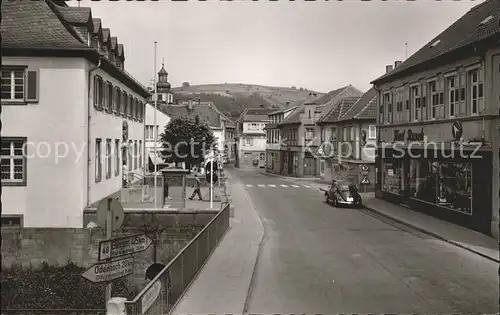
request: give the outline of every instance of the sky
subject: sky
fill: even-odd
[[[412,2],[398,0],[363,2],[354,0],[338,2],[334,1],[315,2],[289,1],[212,1],[200,2],[196,1],[178,2],[164,0],[154,1],[100,1],[81,0],[80,6],[91,7],[93,17],[102,19],[103,27],[110,28],[112,36],[116,36],[125,49],[125,69],[143,84],[148,85],[161,67],[162,59],[169,74],[169,81],[174,87],[188,81],[191,85],[206,84],[237,83],[306,88],[320,92],[326,92],[350,84],[364,91],[371,87],[369,82],[383,74],[387,65],[406,58],[406,49],[409,56],[431,40],[474,6],[481,2],[468,0],[456,1],[419,0]],[[157,41],[156,70],[154,69],[154,41]],[[78,6],[75,0],[69,2],[69,6]]]

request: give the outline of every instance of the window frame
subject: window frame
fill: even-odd
[[[26,152],[27,148],[26,146],[27,142],[27,137],[2,137],[1,140],[2,142],[7,141],[9,142],[9,156],[0,155],[1,160],[6,159],[6,158],[10,160],[10,167],[9,171],[10,179],[1,179],[1,186],[14,186],[27,187],[27,156]],[[15,165],[14,160],[22,160],[22,176],[23,176],[22,180],[17,180],[13,178],[15,175],[15,171],[14,169]],[[22,156],[15,155],[15,142],[21,143],[22,152]]]
[[[110,139],[106,139],[106,151],[105,155],[106,163],[106,179],[110,179],[112,175],[112,140]]]
[[[447,90],[447,101],[448,117],[450,118],[454,118],[458,116],[457,114],[457,110],[459,106],[459,90],[457,77],[456,73],[452,75],[445,76],[447,85],[446,84]]]
[[[24,105],[32,103],[39,103],[39,88],[40,84],[39,75],[39,69],[34,69],[30,70],[27,65],[2,65],[1,72],[8,71],[10,72],[10,98],[1,99],[2,105]],[[22,98],[15,98],[15,89],[16,85],[15,80],[16,80],[15,75],[16,72],[22,72]],[[30,79],[30,74],[34,74],[35,76],[34,96],[30,98],[29,94],[32,87],[29,83]]]
[[[470,110],[468,112],[472,115],[479,115],[483,114],[485,110],[484,101],[484,83],[482,78],[483,76],[483,72],[482,68],[478,67],[477,68],[469,69],[467,72],[467,80],[469,88],[469,106]],[[475,73],[477,77],[475,82],[472,78]],[[474,112],[474,101],[476,101],[476,109]],[[474,97],[474,88],[476,88],[476,97]]]
[[[94,166],[95,170],[94,174],[95,178],[95,183],[98,183],[102,181],[102,139],[98,138],[95,139],[94,152]]]
[[[121,164],[120,152],[121,154],[120,145],[120,141],[119,139],[115,139],[114,143],[115,147],[115,153],[114,151],[115,157],[115,173],[114,171],[115,176],[119,176],[120,174],[121,166],[122,162]]]
[[[376,140],[377,136],[377,129],[376,125],[369,125],[368,130],[368,139],[371,140]],[[373,131],[372,129],[373,127]]]

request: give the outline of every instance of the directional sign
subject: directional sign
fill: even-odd
[[[363,176],[362,181],[361,179],[361,184],[369,184],[370,182],[367,176]]]
[[[133,257],[128,257],[119,260],[108,262],[95,264],[81,274],[82,277],[94,283],[105,282],[109,282],[117,279],[123,277],[127,276],[133,273],[134,266],[134,262]]]
[[[102,241],[99,244],[99,249],[98,260],[101,261],[144,251],[152,244],[153,240],[144,234],[136,235]]]
[[[463,131],[463,129],[461,124],[459,121],[455,121],[452,126],[452,135],[455,141],[459,141],[462,135]]]

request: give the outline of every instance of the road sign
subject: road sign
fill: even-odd
[[[106,226],[108,207],[112,213],[112,231],[118,230],[122,226],[124,219],[124,211],[122,206],[117,199],[110,198],[106,198],[101,201],[98,206],[97,211],[97,220],[99,225],[104,228]],[[108,204],[109,201],[109,206]]]
[[[136,235],[118,238],[102,241],[99,244],[99,249],[98,260],[101,261],[144,251],[152,244],[153,240],[145,234]]]
[[[368,165],[364,164],[361,166],[361,170],[365,172],[367,172],[369,169]]]
[[[367,176],[363,176],[362,181],[361,179],[361,184],[369,184],[370,182]]]
[[[455,141],[459,141],[462,135],[463,131],[462,125],[459,121],[455,121],[452,126],[452,135]]]
[[[86,270],[81,276],[90,281],[94,283],[107,282],[115,280],[119,278],[127,276],[133,273],[134,266],[134,262],[133,257],[127,257],[119,260],[102,263],[95,264]]]

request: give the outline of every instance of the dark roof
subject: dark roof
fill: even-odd
[[[278,125],[275,123],[268,123],[264,128],[264,130],[269,129],[273,129],[277,128]]]
[[[331,91],[321,97],[317,100],[317,103],[321,105],[327,103],[341,92],[350,86],[344,86],[344,87],[337,89]]]
[[[245,122],[257,122],[268,121],[269,119],[268,115],[256,115],[248,114],[244,116],[242,121]]]
[[[325,123],[326,122],[334,122],[338,121],[343,118],[343,117],[353,106],[360,98],[358,97],[346,97],[339,101],[328,114],[328,115],[321,119],[321,122]]]
[[[227,123],[231,126],[232,122],[224,116],[216,109],[214,105],[204,103],[206,104],[192,104],[191,110],[187,104],[176,105],[178,104],[159,104],[158,107],[161,107],[163,112],[173,118],[184,117],[188,117],[194,119],[195,116],[198,115],[199,119],[210,127],[219,128],[221,124],[221,118],[225,118]]]
[[[69,23],[76,25],[80,25],[89,23],[89,22],[93,24],[91,12],[91,9],[87,7],[64,7],[60,6],[58,8],[61,13],[66,21]]]
[[[378,92],[373,88],[372,88],[363,95],[346,113],[340,120],[348,120],[355,119],[353,120],[364,119],[376,119],[377,105]]]
[[[1,23],[2,41],[2,52],[4,56],[34,56],[57,57],[83,57],[96,65],[100,59],[102,69],[144,97],[151,96],[147,89],[130,75],[105,58],[102,58],[96,48],[88,46],[87,42],[80,37],[74,26],[67,22],[61,12],[76,8],[55,4],[52,0],[41,0],[37,1],[2,1],[2,19]]]
[[[487,0],[474,7],[458,20],[412,55],[394,70],[376,79],[371,83],[376,83],[389,80],[398,74],[403,76],[403,72],[409,72],[416,66],[446,55],[459,49],[486,39],[500,33],[500,0]],[[490,16],[493,17],[485,24],[480,27],[480,23]],[[439,42],[433,47],[430,46],[439,40]]]
[[[96,34],[102,34],[102,22],[100,18],[93,18],[93,33]]]
[[[24,47],[52,49],[64,48],[75,49],[77,48],[88,49],[88,46],[81,41],[71,25],[67,24],[63,19],[58,17],[59,12],[55,9],[55,5],[45,1],[2,1],[2,18],[1,22],[2,40],[2,49],[9,48],[26,48]]]
[[[288,111],[294,110],[297,106],[292,106],[290,107],[289,107],[278,110],[270,112],[268,115],[273,115],[281,113],[284,113]]]

